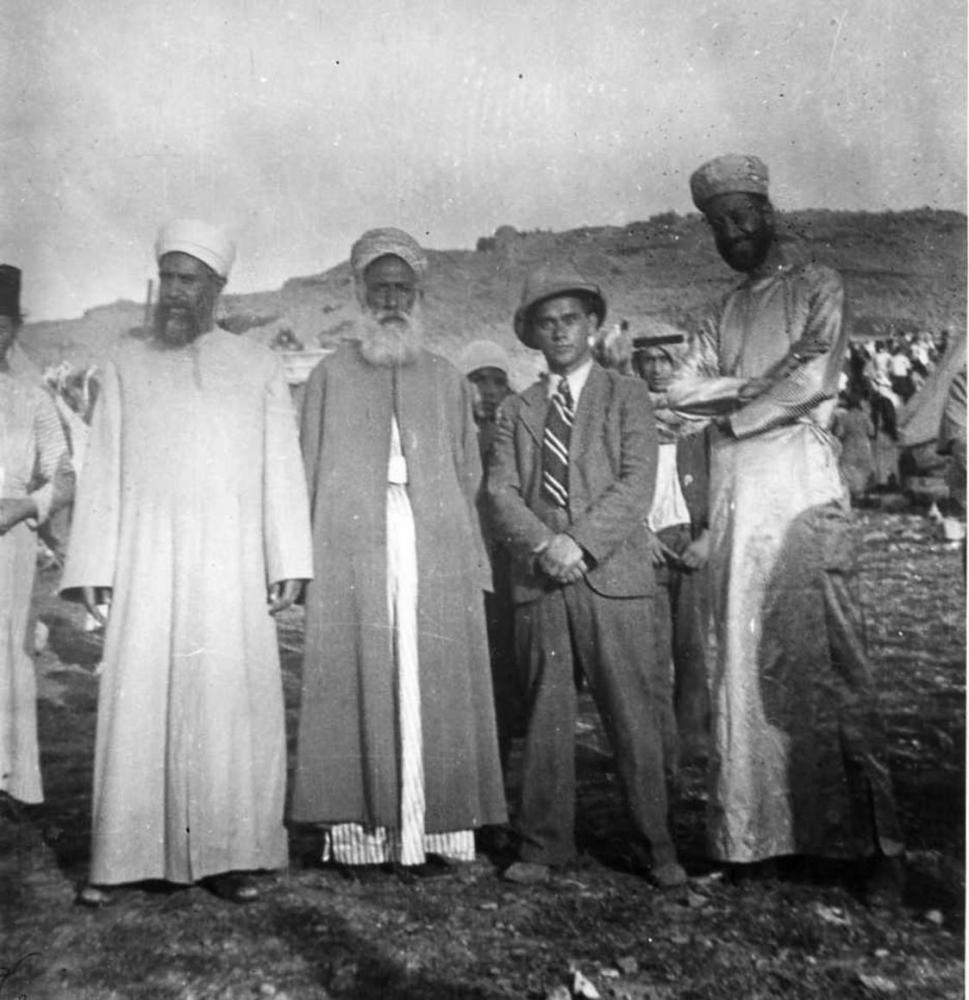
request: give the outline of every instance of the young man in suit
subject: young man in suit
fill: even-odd
[[[686,883],[668,828],[663,752],[654,685],[646,660],[652,654],[650,601],[655,582],[643,523],[651,503],[657,463],[657,435],[646,384],[596,366],[590,350],[607,308],[600,288],[576,274],[541,270],[528,277],[513,325],[521,341],[544,354],[550,374],[502,406],[486,487],[496,533],[512,552],[516,642],[521,663],[528,673],[529,703],[517,830],[522,840],[518,859],[504,874],[510,880],[529,884],[547,879],[550,867],[568,863],[575,855],[573,828],[575,804],[574,739],[576,712],[575,667],[584,672],[610,738],[634,827],[651,854],[651,877],[656,884],[668,888]]]

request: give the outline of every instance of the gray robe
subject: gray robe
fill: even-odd
[[[316,578],[307,591],[305,648],[293,810],[295,820],[399,828],[399,752],[395,700],[396,683],[387,605],[386,499],[391,423],[396,411],[407,468],[417,543],[419,652],[427,833],[444,832],[505,821],[505,804],[497,750],[482,592],[491,586],[475,505],[481,470],[468,387],[457,371],[441,357],[423,351],[417,362],[395,370],[367,365],[354,342],[345,344],[318,366],[309,380],[304,401],[301,439],[311,498]]]

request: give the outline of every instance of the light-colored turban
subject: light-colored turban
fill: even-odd
[[[426,253],[411,236],[402,230],[390,227],[369,230],[360,237],[352,247],[350,261],[355,276],[359,278],[370,264],[381,257],[388,255],[394,255],[405,261],[419,278],[424,275],[428,264]]]
[[[690,179],[691,194],[695,205],[702,213],[709,201],[716,196],[731,193],[749,193],[767,196],[769,176],[767,166],[756,156],[744,154],[727,154],[705,163],[694,172]]]
[[[155,245],[156,259],[160,260],[163,255],[172,252],[181,252],[201,260],[223,279],[227,278],[235,258],[236,250],[234,243],[225,229],[195,219],[177,219],[163,226],[159,232]]]
[[[459,354],[456,365],[461,373],[466,376],[476,371],[487,368],[496,368],[508,376],[510,372],[510,365],[508,355],[501,346],[491,340],[477,340],[466,345]]]

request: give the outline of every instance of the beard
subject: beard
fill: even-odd
[[[154,335],[157,341],[167,347],[179,347],[189,345],[212,326],[210,310],[191,307],[174,310],[159,303],[154,312]]]
[[[384,313],[369,311],[365,313],[359,325],[361,353],[369,364],[380,367],[404,366],[415,362],[421,353],[424,333],[423,320],[417,305],[410,313]]]
[[[766,226],[762,226],[750,236],[728,242],[724,240],[716,244],[722,257],[731,268],[741,273],[751,273],[761,266],[767,258],[774,239],[774,231]]]

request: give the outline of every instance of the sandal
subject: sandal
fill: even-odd
[[[75,901],[80,905],[92,908],[100,908],[109,904],[112,900],[111,894],[109,889],[88,883],[79,890]]]

